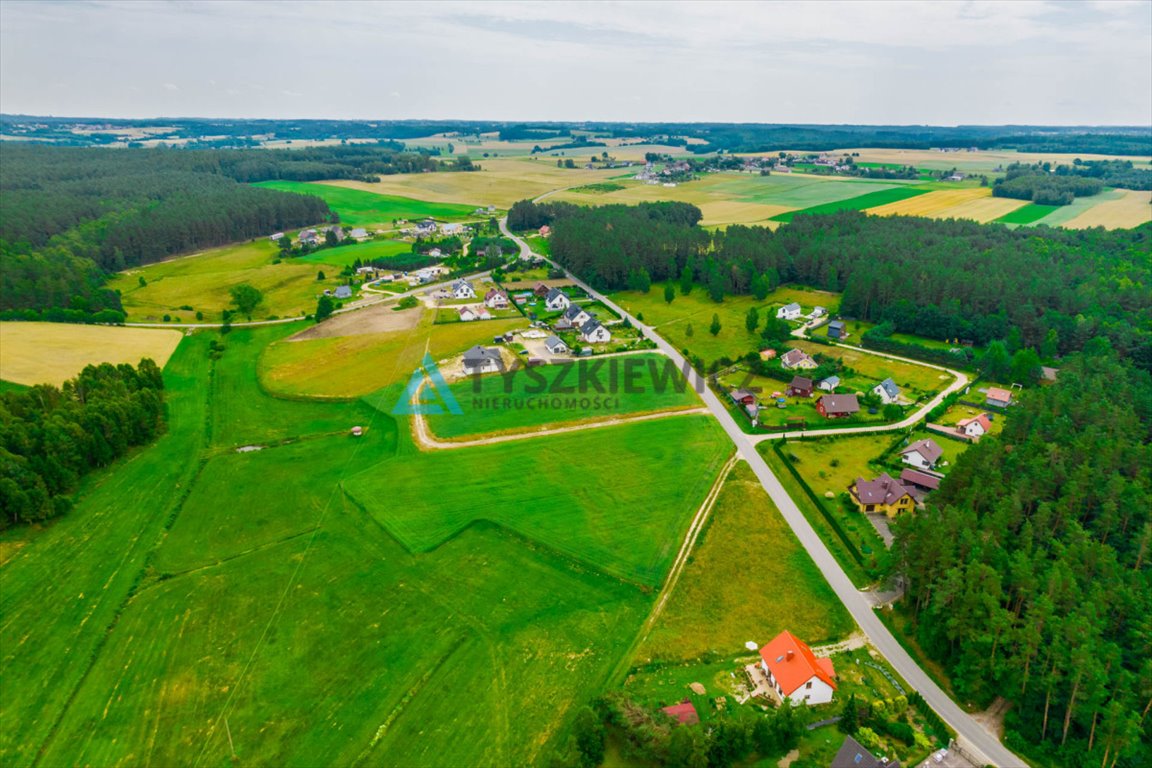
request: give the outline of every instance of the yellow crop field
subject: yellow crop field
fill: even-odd
[[[106,362],[116,364],[126,363],[136,365],[146,356],[163,367],[182,339],[182,333],[174,330],[30,322],[0,322],[0,379],[26,385],[47,384],[59,385],[78,374],[86,365]]]
[[[956,167],[960,172],[992,175],[996,167],[1004,167],[1014,162],[1029,163],[1048,162],[1054,164],[1071,164],[1076,157],[1086,160],[1120,159],[1133,161],[1135,167],[1146,168],[1152,167],[1152,163],[1147,159],[1090,154],[1032,153],[1001,150],[944,152],[929,150],[874,148],[847,148],[830,151],[832,155],[859,153],[854,159],[858,162],[898,164],[933,170],[949,170]]]
[[[1060,226],[1068,228],[1086,228],[1100,226],[1110,229],[1130,228],[1152,220],[1152,194],[1147,191],[1122,190],[1123,194],[1115,199],[1107,200],[1095,205]]]
[[[1026,204],[1026,201],[991,197],[991,189],[978,187],[935,191],[912,198],[868,209],[867,213],[875,215],[898,215],[921,216],[933,218],[962,218],[985,222],[995,219]]]

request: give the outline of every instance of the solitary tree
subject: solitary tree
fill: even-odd
[[[680,291],[682,295],[687,295],[691,292],[693,285],[693,271],[691,265],[686,265],[681,272],[679,282]]]
[[[721,324],[718,315],[714,313],[711,324],[709,328],[710,333],[714,336],[717,336],[721,329]]]
[[[760,319],[758,309],[755,307],[751,307],[746,314],[746,328],[750,333],[754,333],[759,325]]]
[[[315,321],[318,323],[323,321],[330,317],[335,312],[335,300],[330,296],[326,294],[319,297],[317,308],[315,314]]]
[[[322,281],[326,279],[326,275],[322,270],[317,272],[317,278],[316,276],[317,281]]]
[[[664,298],[667,304],[672,303],[675,297],[675,290],[672,283],[670,282],[665,284],[664,291]]]
[[[692,323],[688,323],[685,328],[685,336],[690,338],[694,335],[694,331]]]
[[[231,302],[239,312],[243,314],[250,320],[253,312],[261,303],[264,297],[262,292],[254,286],[248,283],[242,283],[235,286],[230,290]]]

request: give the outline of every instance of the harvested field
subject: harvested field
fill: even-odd
[[[184,335],[174,330],[30,322],[0,322],[0,377],[7,381],[27,385],[47,383],[58,385],[75,376],[87,365],[105,363],[136,365],[146,356],[163,368]]]
[[[877,215],[903,215],[936,218],[961,218],[984,222],[992,221],[1025,205],[1025,201],[992,197],[990,188],[975,187],[933,191],[917,197],[866,209],[866,213]]]
[[[288,341],[301,341],[342,336],[354,336],[395,331],[406,331],[416,327],[420,320],[421,308],[414,308],[398,311],[391,305],[378,305],[363,310],[336,315],[322,323],[313,326],[291,337]]]
[[[1064,223],[1064,227],[1077,229],[1100,226],[1110,229],[1131,228],[1152,220],[1152,193],[1147,191],[1125,190],[1114,190],[1122,194],[1112,199],[1104,201],[1090,208]]]

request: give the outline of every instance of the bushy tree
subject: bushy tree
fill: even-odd
[[[751,307],[746,314],[746,328],[749,333],[755,333],[760,321],[759,312],[756,307]]]
[[[675,298],[675,290],[673,284],[670,282],[666,282],[664,288],[664,298],[667,304],[671,304]]]
[[[722,326],[718,314],[714,314],[709,328],[709,331],[713,336],[717,336],[721,330]]]
[[[334,299],[330,295],[324,294],[319,297],[315,314],[315,322],[320,323],[332,316],[336,308]]]
[[[263,292],[249,283],[245,282],[230,288],[231,303],[235,306],[237,311],[243,314],[251,321],[253,312],[263,301],[264,297]]]

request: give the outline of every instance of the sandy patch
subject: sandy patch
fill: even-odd
[[[363,335],[395,331],[406,331],[415,328],[420,319],[421,307],[396,311],[391,306],[377,305],[366,309],[338,315],[293,336],[286,341],[299,341],[347,336]]]

